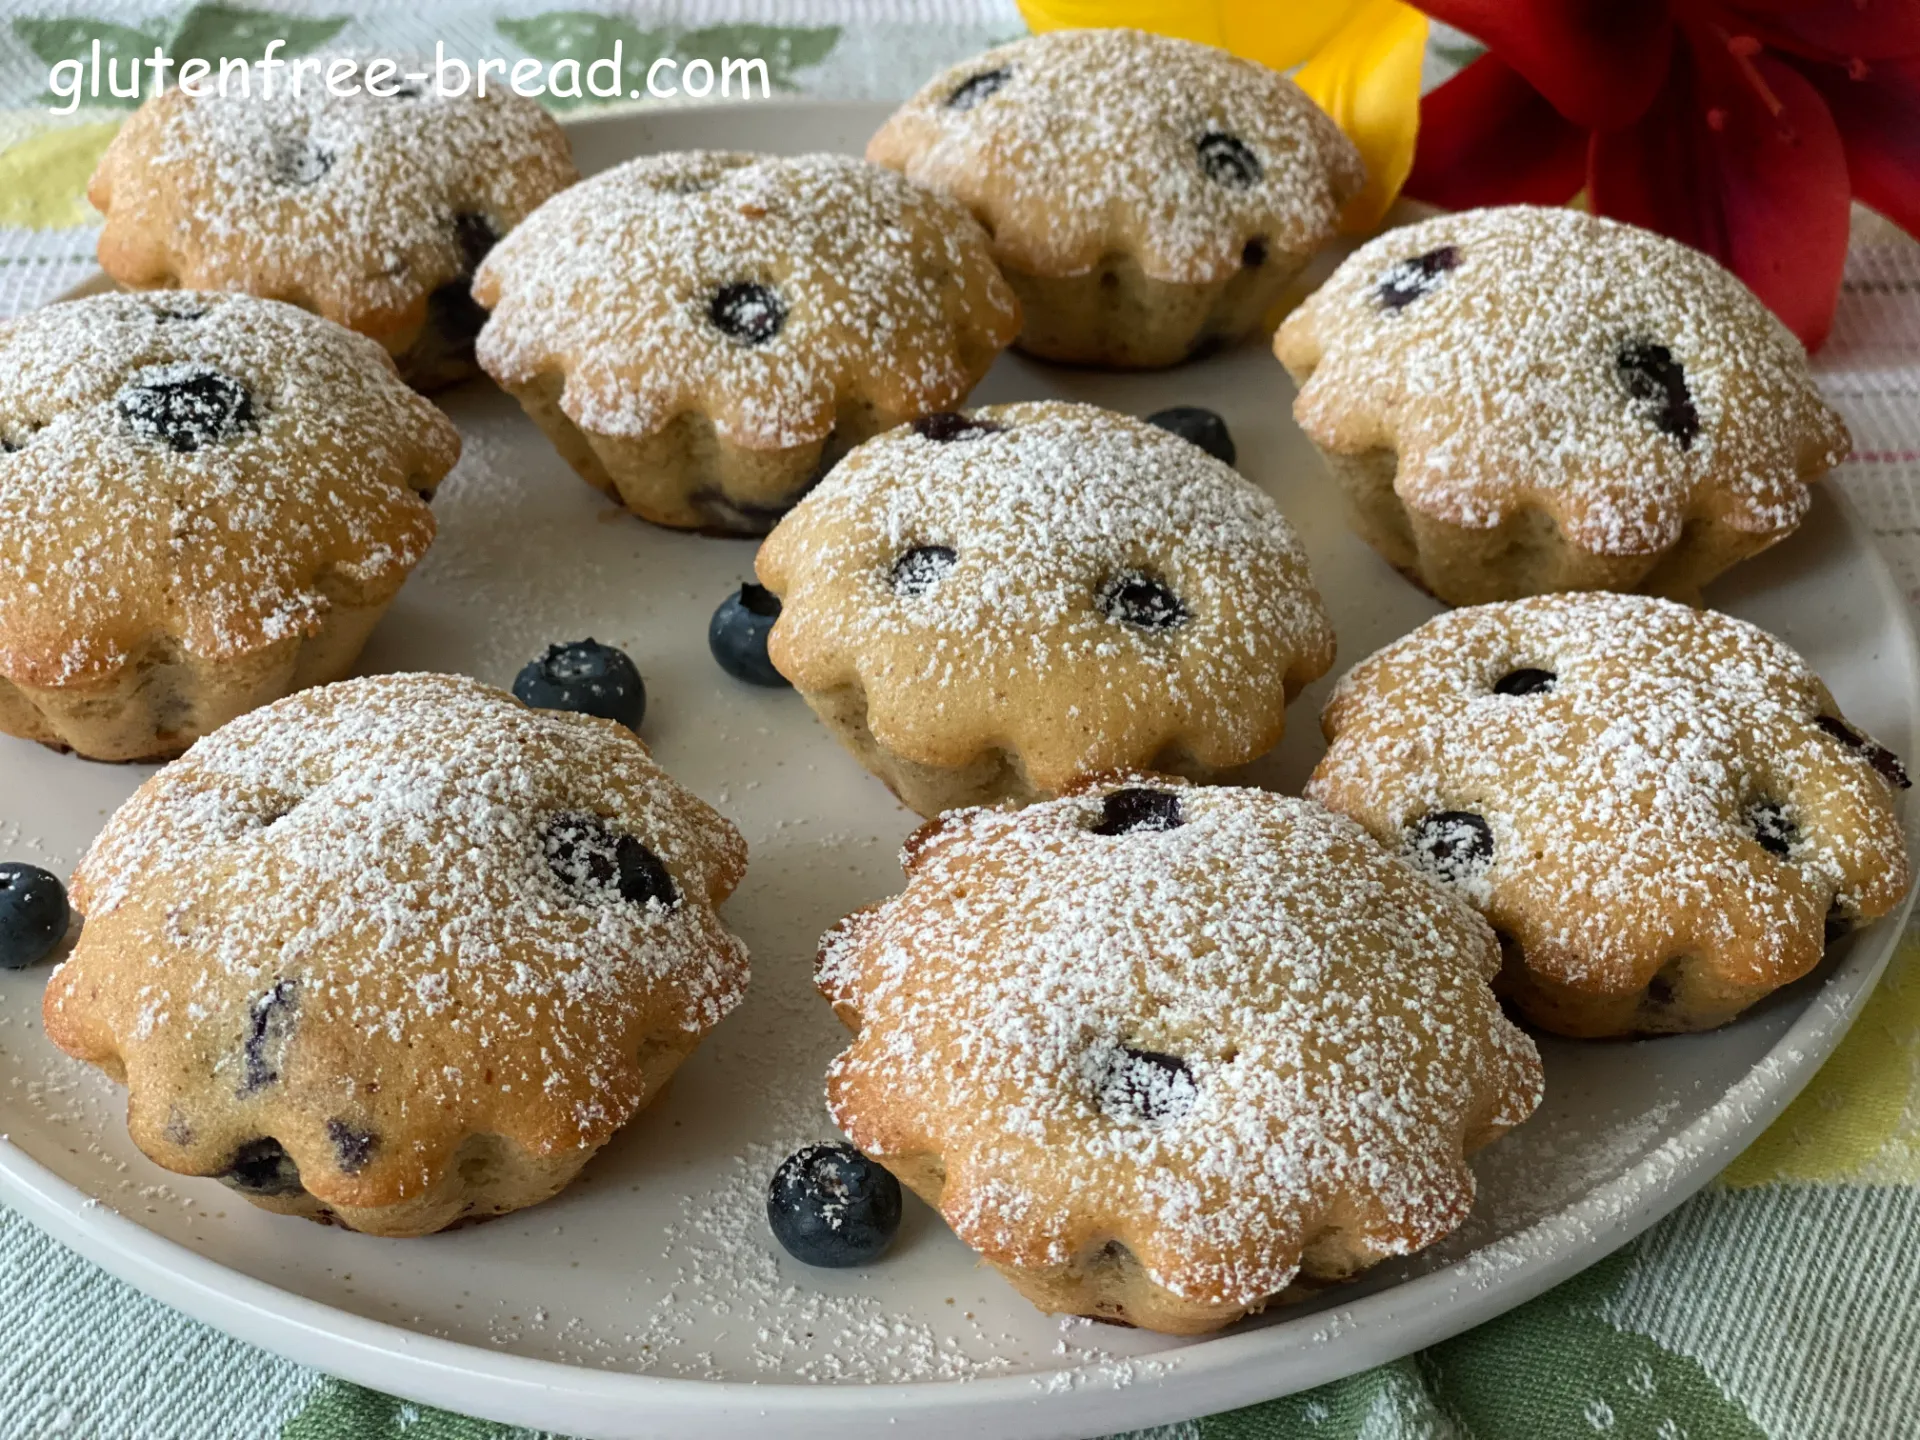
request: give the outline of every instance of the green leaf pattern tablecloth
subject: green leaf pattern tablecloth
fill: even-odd
[[[1547,1295],[1474,1331],[1413,1357],[1307,1394],[1154,1432],[1197,1440],[1545,1440],[1584,1435],[1700,1440],[1920,1435],[1920,960],[1909,943],[1839,1054],[1775,1128],[1716,1184],[1646,1236]],[[1018,14],[1002,0],[758,0],[559,9],[537,3],[463,7],[289,3],[273,8],[17,0],[0,5],[0,316],[42,304],[93,270],[84,178],[130,102],[92,104],[61,118],[44,110],[48,65],[101,44],[105,54],[257,55],[268,38],[286,39],[288,53],[331,47],[429,51],[440,38],[453,54],[597,58],[620,39],[630,86],[656,57],[761,56],[776,88],[847,97],[896,97],[933,69],[1020,31]],[[167,1311],[0,1211],[0,1440],[65,1436],[206,1440],[506,1440],[526,1433],[423,1408],[304,1370]],[[1858,449],[1836,479],[1876,530],[1910,598],[1920,582],[1920,251],[1881,226],[1859,233],[1833,339],[1818,361],[1824,387],[1852,425]]]

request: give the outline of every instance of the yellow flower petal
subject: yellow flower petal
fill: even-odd
[[[1071,28],[1131,27],[1219,46],[1282,71],[1299,64],[1329,41],[1368,0],[1019,0],[1019,8],[1034,32]]]
[[[1347,206],[1342,226],[1351,233],[1366,233],[1376,227],[1399,192],[1411,168],[1418,128],[1421,72],[1427,34],[1426,16],[1399,0],[1364,0],[1350,19],[1297,73],[1294,79],[1325,109],[1359,148],[1369,176],[1365,189]]]
[[[34,228],[63,228],[87,224],[99,218],[86,202],[85,188],[99,158],[119,128],[118,119],[106,122],[57,126],[0,150],[0,225]]]

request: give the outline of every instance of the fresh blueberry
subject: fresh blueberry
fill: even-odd
[[[786,687],[790,682],[773,666],[768,653],[768,637],[781,612],[781,601],[770,590],[749,582],[723,600],[710,621],[708,636],[710,649],[717,663],[729,674],[748,683],[770,687]]]
[[[893,1175],[851,1146],[843,1143],[821,1143],[803,1147],[782,1163],[773,1176],[768,1192],[768,1220],[776,1239],[796,1259],[814,1266],[840,1268],[871,1263],[885,1252],[899,1229],[902,1212],[901,1188]]]
[[[57,877],[45,870],[25,863],[0,863],[0,968],[19,969],[34,965],[50,955],[66,934],[71,910],[64,887]]]
[[[625,652],[590,639],[551,646],[542,657],[523,668],[513,683],[513,694],[524,703],[537,708],[570,711],[614,720],[638,732],[646,711],[646,690],[641,676]]]
[[[1234,464],[1237,452],[1226,423],[1219,414],[1203,407],[1182,405],[1157,411],[1146,417],[1148,423],[1189,441],[1217,459],[1229,465]]]

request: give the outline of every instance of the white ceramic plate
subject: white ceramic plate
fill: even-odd
[[[1209,1413],[1317,1384],[1431,1344],[1531,1297],[1623,1243],[1708,1180],[1791,1099],[1843,1033],[1892,950],[1903,915],[1843,941],[1821,970],[1715,1035],[1595,1046],[1546,1041],[1547,1100],[1535,1118],[1477,1158],[1482,1198],[1467,1228],[1443,1246],[1320,1299],[1198,1343],[1038,1316],[915,1203],[894,1253],[867,1272],[813,1272],[778,1254],[764,1226],[763,1180],[799,1142],[829,1134],[819,1077],[844,1035],[809,983],[816,938],[831,921],[897,887],[896,847],[917,822],[823,734],[797,696],[739,686],[714,667],[704,644],[709,612],[750,571],[753,544],[666,533],[622,515],[573,476],[508,399],[478,383],[445,398],[468,452],[435,501],[441,536],[376,635],[363,668],[459,670],[502,685],[548,641],[591,635],[631,651],[652,693],[645,734],[669,769],[738,822],[753,848],[750,873],[727,913],[754,951],[753,991],[675,1081],[558,1200],[487,1225],[423,1240],[388,1242],[265,1215],[215,1184],[157,1170],[126,1139],[121,1091],[53,1050],[37,1024],[44,970],[0,975],[0,1195],[68,1244],[162,1300],[289,1357],[407,1397],[493,1418],[595,1436],[849,1436],[910,1424],[921,1438],[1083,1436]],[[975,396],[980,403],[1057,395],[1141,413],[1173,403],[1205,403],[1228,417],[1249,476],[1275,494],[1302,534],[1339,634],[1342,668],[1427,618],[1435,608],[1346,531],[1323,467],[1289,419],[1290,385],[1264,347],[1256,344],[1168,374],[1116,377],[1003,359]],[[1715,589],[1712,600],[1799,646],[1855,718],[1906,756],[1920,756],[1920,658],[1905,606],[1859,522],[1825,492],[1801,532]],[[767,104],[596,121],[573,132],[584,170],[657,148],[858,149],[884,113],[873,105]],[[0,854],[67,871],[146,768],[99,766],[0,738]],[[1321,682],[1294,707],[1288,739],[1252,778],[1296,792],[1317,756]]]

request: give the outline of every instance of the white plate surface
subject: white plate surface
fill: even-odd
[[[459,670],[502,685],[549,641],[590,634],[630,650],[650,685],[646,736],[674,774],[737,821],[752,846],[751,870],[727,914],[754,954],[753,991],[647,1111],[558,1200],[487,1225],[419,1241],[383,1241],[266,1215],[211,1182],[172,1177],[143,1159],[124,1134],[122,1092],[49,1046],[37,1022],[44,970],[0,975],[0,1195],[64,1241],[159,1298],[254,1342],[366,1384],[469,1413],[592,1436],[848,1436],[912,1423],[918,1436],[1077,1437],[1209,1413],[1320,1383],[1428,1345],[1529,1298],[1620,1245],[1707,1181],[1789,1101],[1838,1040],[1886,961],[1905,917],[1894,916],[1840,944],[1821,970],[1715,1035],[1608,1045],[1544,1041],[1548,1096],[1536,1118],[1477,1158],[1482,1198],[1463,1233],[1324,1298],[1195,1343],[1037,1315],[914,1201],[895,1252],[867,1272],[813,1272],[777,1254],[764,1226],[763,1179],[797,1143],[832,1133],[820,1099],[821,1069],[845,1037],[809,984],[815,939],[832,920],[897,888],[896,848],[917,822],[821,732],[798,697],[736,685],[710,661],[704,639],[709,612],[750,571],[753,544],[666,533],[624,516],[575,478],[507,398],[478,383],[445,397],[468,450],[434,502],[442,534],[372,641],[363,670]],[[1258,344],[1165,375],[1111,376],[1003,359],[973,398],[982,403],[1055,395],[1141,413],[1173,403],[1208,404],[1228,417],[1248,476],[1276,495],[1307,545],[1348,665],[1427,618],[1435,608],[1346,531],[1325,471],[1289,418],[1290,384]],[[1852,716],[1905,755],[1919,756],[1920,662],[1905,605],[1857,519],[1825,492],[1802,531],[1713,590],[1712,602],[1780,634],[1806,654]],[[573,132],[584,170],[658,148],[858,149],[885,112],[871,105],[768,104],[597,121]],[[0,855],[70,870],[106,817],[149,770],[94,765],[0,738]],[[1295,793],[1322,749],[1314,720],[1326,680],[1295,704],[1286,743],[1251,778]]]

